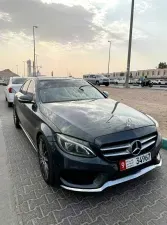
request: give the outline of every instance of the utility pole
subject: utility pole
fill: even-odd
[[[109,77],[110,69],[110,59],[111,45],[111,41],[107,41],[110,43],[109,46],[109,52],[108,65],[108,75]]]
[[[23,61],[24,67],[24,78],[25,76],[25,65],[26,61]]]
[[[134,11],[134,0],[132,0],[131,9],[130,25],[129,35],[129,39],[128,52],[127,67],[127,72],[126,76],[125,87],[128,88],[129,86],[129,80],[130,72],[131,56],[132,40],[133,29],[133,25]]]
[[[35,53],[36,49],[36,45],[35,34],[35,28],[38,28],[38,26],[33,26],[33,37],[34,51],[34,55],[33,68],[33,76],[36,76],[36,51]]]
[[[40,55],[36,54],[35,53],[36,58],[35,63],[36,64],[35,67],[36,71],[35,69],[36,72],[36,76],[38,72],[38,56]]]

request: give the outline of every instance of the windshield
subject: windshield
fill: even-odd
[[[12,78],[12,84],[23,84],[26,80],[26,78]]]
[[[102,75],[98,75],[97,78],[104,78],[102,79],[106,78],[108,78]]]
[[[42,102],[45,103],[57,102],[70,101],[75,101],[93,99],[103,99],[104,97],[98,90],[85,81],[83,80],[61,80],[55,79],[57,80],[43,80],[39,82],[39,94]]]

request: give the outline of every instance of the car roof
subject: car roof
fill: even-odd
[[[25,78],[26,80],[26,77],[22,77],[16,76],[14,77],[10,77],[12,80],[13,78],[16,79]]]
[[[83,80],[83,78],[78,78],[64,77],[46,77],[40,76],[42,77],[29,77],[29,79],[40,80]]]

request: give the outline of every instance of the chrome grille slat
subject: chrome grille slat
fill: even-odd
[[[131,154],[127,151],[123,151],[125,152],[122,152],[118,153],[120,152],[116,153],[108,153],[104,154],[105,157],[116,156],[120,156],[127,155]]]
[[[140,139],[140,140],[142,144],[157,137],[156,135],[153,136],[148,138],[142,139]]]
[[[147,144],[142,145],[142,150],[143,150],[152,145],[157,142],[155,141],[150,141],[152,142],[148,142]]]
[[[114,145],[110,147],[105,147],[100,149],[102,153],[104,156],[105,157],[112,157],[127,156],[132,154],[128,151],[128,149],[131,145],[131,144],[134,140],[130,142],[127,142],[127,144],[124,144]],[[136,139],[136,140],[140,140],[142,144],[142,147],[141,152],[148,148],[150,145],[150,147],[156,144],[157,135],[153,135],[149,137],[144,137]]]
[[[101,148],[101,151],[107,151],[120,149],[127,148],[131,147],[130,146],[130,144],[125,144],[127,145],[118,145],[107,148]]]

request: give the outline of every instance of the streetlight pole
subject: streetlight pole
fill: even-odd
[[[110,59],[111,45],[111,41],[107,41],[110,43],[109,46],[109,52],[108,65],[108,75],[109,77],[110,69]]]
[[[25,65],[26,61],[23,61],[24,67],[24,78],[25,76]]]
[[[126,76],[125,87],[128,88],[129,86],[129,80],[130,70],[131,56],[132,40],[133,26],[134,10],[134,0],[132,0],[131,9],[131,14],[130,23],[129,38],[128,54],[127,65],[127,72]]]
[[[36,46],[35,33],[35,28],[39,28],[37,26],[33,26],[33,37],[34,51],[34,55],[33,68],[33,76],[37,75],[36,74],[36,55],[35,50],[36,52],[36,48],[35,44]]]
[[[36,62],[35,60],[36,64],[36,76],[38,72],[38,54],[35,54],[36,58]]]

